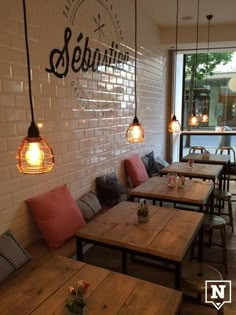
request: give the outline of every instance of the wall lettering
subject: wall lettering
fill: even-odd
[[[92,70],[94,72],[98,70],[100,65],[101,66],[111,67],[118,70],[121,63],[127,63],[129,59],[129,53],[119,51],[119,45],[113,41],[107,50],[106,48],[102,53],[99,48],[93,49],[89,47],[89,37],[84,37],[83,33],[79,33],[76,45],[71,49],[69,49],[69,45],[72,35],[72,30],[68,26],[64,32],[64,44],[62,49],[54,48],[51,52],[49,57],[49,61],[50,67],[46,68],[45,70],[50,73],[53,73],[56,77],[61,78],[66,77],[70,68],[74,73],[81,71],[87,72],[88,70]],[[72,51],[71,57],[70,55],[70,51]]]
[[[114,83],[122,72],[128,71],[131,65],[129,47],[122,45],[123,39],[123,33],[121,29],[120,21],[113,4],[113,0],[64,0],[64,5],[62,9],[62,15],[66,22],[61,38],[61,44],[54,48],[50,48],[48,62],[45,67],[45,71],[61,80],[68,77],[72,94],[78,107],[84,110],[96,109],[102,111],[106,110],[106,115],[112,115],[113,111],[122,97],[119,91],[122,83],[117,83],[118,87],[109,85],[110,80]],[[99,84],[104,84],[103,88],[99,87]]]

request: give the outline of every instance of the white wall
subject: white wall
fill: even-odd
[[[145,129],[145,141],[141,144],[128,144],[125,138],[125,132],[134,115],[133,49],[134,45],[134,1],[112,0],[85,0],[75,11],[78,1],[58,0],[35,0],[27,1],[28,29],[32,75],[32,88],[36,121],[44,124],[40,130],[54,150],[56,164],[54,170],[49,174],[29,176],[19,173],[16,167],[17,148],[26,134],[31,119],[29,106],[26,61],[23,24],[22,0],[1,1],[0,20],[0,220],[0,233],[11,228],[22,243],[26,245],[38,237],[31,217],[24,200],[62,184],[66,182],[75,199],[93,187],[95,176],[115,170],[124,183],[125,175],[122,162],[127,157],[135,153],[142,155],[154,149],[156,155],[165,156],[165,89],[166,53],[159,48],[159,32],[149,18],[138,12],[138,39],[139,49],[137,74],[138,78],[138,116]],[[89,37],[91,47],[98,47],[103,51],[115,39],[121,50],[130,52],[130,60],[122,71],[109,68],[102,72],[74,72],[70,69],[66,78],[60,79],[45,71],[49,64],[49,54],[53,48],[62,49],[64,41],[64,31],[67,26],[71,26],[72,36],[69,46],[70,57],[80,32]],[[78,94],[73,89],[78,81],[89,98],[82,102],[82,93]],[[105,37],[101,33],[99,39],[95,21],[99,19],[98,13],[100,14],[101,24],[105,23],[103,30]],[[73,26],[69,18],[74,11],[75,15]],[[123,40],[116,34],[122,31]],[[67,6],[70,13],[63,14]],[[104,109],[96,107],[105,103]],[[90,103],[92,99],[97,101]]]

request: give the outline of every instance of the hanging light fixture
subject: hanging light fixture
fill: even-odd
[[[210,24],[213,17],[213,15],[207,15],[206,17],[208,21],[208,36],[207,53],[206,71],[206,77],[205,82],[207,93],[205,100],[204,109],[203,114],[202,112],[201,122],[203,122],[205,123],[209,121],[208,110],[209,103],[208,88],[208,74],[207,74],[209,66],[209,52],[210,34]]]
[[[48,172],[52,170],[54,166],[54,156],[51,148],[48,144],[45,139],[40,136],[38,128],[35,123],[34,117],[32,97],[31,85],[30,64],[29,51],[27,29],[27,21],[25,0],[23,0],[24,27],[25,39],[26,50],[27,62],[28,78],[29,92],[29,98],[31,114],[31,123],[28,129],[28,135],[23,140],[21,145],[18,149],[18,154],[17,158],[18,162],[17,167],[20,172],[27,174],[40,174]]]
[[[134,78],[135,98],[135,116],[132,123],[129,126],[126,132],[126,138],[128,142],[132,143],[136,143],[144,141],[144,131],[142,126],[139,122],[138,118],[137,117],[137,0],[135,0],[135,47],[134,74]]]
[[[178,24],[179,0],[177,0],[176,7],[176,26],[175,49],[176,47],[175,54],[175,63],[174,80],[174,88],[176,84],[176,73],[177,61],[178,37]],[[180,132],[181,128],[181,126],[175,115],[176,114],[174,114],[168,126],[168,130],[171,134],[172,133]]]
[[[173,115],[171,120],[168,126],[168,131],[172,133],[176,133],[181,131],[181,128],[180,124],[175,115]]]
[[[195,61],[195,66],[194,83],[194,89],[196,93],[197,80],[196,75],[197,71],[198,53],[198,44],[199,26],[199,3],[200,1],[198,0],[197,9],[197,19],[196,28],[197,26],[196,34],[197,32],[196,39],[196,44]],[[193,106],[192,113],[189,119],[189,125],[192,126],[198,126],[199,123],[198,118],[196,114],[195,101],[194,94],[193,96]]]

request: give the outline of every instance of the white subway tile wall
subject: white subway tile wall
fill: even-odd
[[[51,173],[31,176],[19,173],[16,167],[17,148],[26,135],[31,119],[28,94],[28,85],[23,23],[22,0],[11,0],[2,5],[0,12],[0,183],[0,234],[10,227],[23,244],[27,245],[39,237],[29,211],[26,206],[25,199],[66,183],[75,199],[94,187],[95,177],[113,171],[117,173],[124,184],[126,179],[123,163],[124,159],[136,153],[141,156],[153,150],[156,156],[165,157],[165,128],[166,116],[165,100],[166,52],[158,47],[159,37],[158,30],[149,17],[145,16],[141,8],[138,15],[139,20],[137,73],[138,117],[145,130],[145,141],[140,144],[129,144],[126,140],[126,130],[134,116],[134,70],[133,66],[134,32],[134,0],[106,0],[100,9],[99,5],[102,1],[85,0],[81,9],[89,7],[90,16],[83,14],[73,20],[68,20],[72,13],[73,6],[74,1],[58,0],[36,0],[26,1],[27,10],[33,98],[36,123],[41,123],[40,132],[52,147],[55,155],[55,168]],[[103,66],[97,71],[75,72],[69,69],[68,74],[61,79],[50,73],[46,72],[45,68],[50,68],[49,57],[51,50],[55,48],[62,50],[64,43],[64,30],[69,24],[73,33],[69,48],[71,57],[74,47],[79,45],[76,40],[80,31],[89,38],[91,44],[104,51],[111,43],[115,34],[115,40],[121,50],[129,52],[129,62],[118,69]],[[105,27],[98,34],[94,22],[104,18]],[[117,24],[118,35],[113,31],[114,25],[110,20],[111,16]]]

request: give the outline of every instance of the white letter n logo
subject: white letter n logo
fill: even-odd
[[[225,291],[226,285],[219,285],[211,284],[211,290],[212,292],[211,299],[216,299],[221,298],[219,299],[224,299],[225,295]]]
[[[218,311],[223,306],[224,304],[225,303],[231,303],[231,281],[229,280],[220,280],[222,281],[216,280],[209,280],[205,281],[205,303],[212,303]]]

